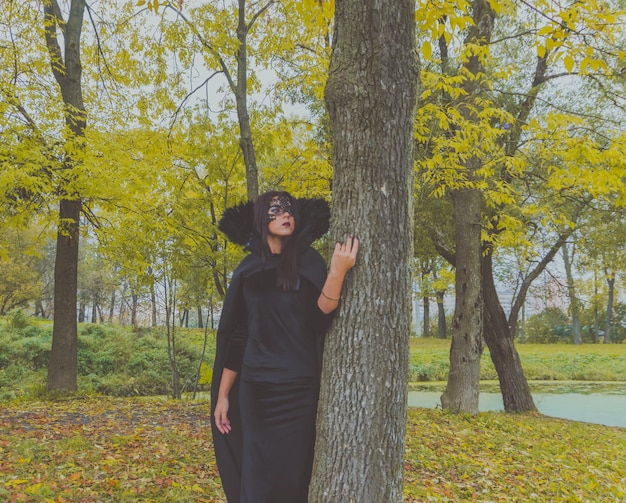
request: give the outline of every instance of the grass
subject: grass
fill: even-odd
[[[175,401],[151,398],[89,398],[60,401],[28,401],[7,403],[0,411],[0,501],[48,502],[224,502],[212,452],[209,424],[209,410],[206,401]],[[626,429],[579,423],[529,414],[482,413],[478,416],[452,415],[440,410],[411,409],[408,416],[405,467],[405,502],[626,502]]]
[[[165,337],[161,330],[145,330],[133,331],[127,327],[86,323],[79,326],[78,363],[78,381],[81,392],[117,396],[156,395],[168,393],[171,379]],[[516,344],[526,377],[531,382],[591,381],[626,382],[626,344],[585,344],[580,346],[567,344]],[[0,399],[36,398],[45,394],[46,368],[51,345],[50,321],[33,317],[0,317]],[[448,376],[450,340],[411,337],[411,345],[409,381],[414,388],[417,383],[432,383],[445,382]],[[189,390],[195,381],[198,362],[202,350],[204,330],[177,328],[178,365],[182,380]],[[211,333],[201,373],[200,391],[207,390],[214,350],[214,337]],[[483,382],[498,381],[487,347],[481,358],[481,378]],[[21,323],[21,328],[9,328],[17,322]]]
[[[212,452],[207,401],[173,401],[161,398],[134,398],[90,397],[87,389],[87,397],[53,401],[38,400],[35,394],[21,394],[21,400],[6,401],[0,409],[0,501],[51,502],[225,502]],[[626,429],[568,421],[531,414],[482,413],[477,416],[451,415],[441,410],[411,409],[408,416],[405,467],[405,502],[626,502]],[[531,383],[581,383],[594,380],[626,383],[626,345],[516,345],[527,377]],[[415,384],[447,380],[450,340],[411,338],[411,380]],[[484,382],[494,382],[496,375],[487,350],[481,360],[481,376]],[[31,376],[33,386],[46,376],[43,368]],[[20,384],[5,374],[6,383]]]
[[[582,345],[560,344],[516,344],[526,378],[530,381],[626,381],[626,344],[586,344]],[[432,338],[411,338],[410,375],[409,380],[413,382],[446,381],[448,372],[450,341]],[[488,348],[485,348],[481,360],[481,380],[497,380],[497,375],[489,354]]]

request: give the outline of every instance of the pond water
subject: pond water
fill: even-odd
[[[535,383],[530,383],[533,398],[539,412],[548,416],[618,427],[626,427],[626,383],[582,383],[578,382],[564,383]],[[409,392],[408,405],[414,407],[436,408],[441,406],[440,398],[446,384],[422,385]],[[481,390],[479,400],[479,411],[504,411],[503,402],[496,383],[481,383]]]

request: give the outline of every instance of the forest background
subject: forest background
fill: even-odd
[[[195,337],[203,355],[210,355],[210,336],[230,272],[243,253],[225,242],[214,227],[223,209],[269,188],[281,187],[299,196],[327,198],[341,217],[332,195],[347,186],[339,179],[326,105],[333,100],[326,79],[334,32],[333,1],[210,2],[49,1],[7,3],[0,16],[1,168],[0,309],[7,317],[3,326],[3,349],[23,349],[27,359],[39,355],[47,367],[47,391],[76,389],[79,372],[117,364],[109,355],[89,350],[108,342],[122,356],[168,363],[171,373],[167,388],[178,398],[191,382],[185,378],[186,348]],[[624,265],[623,5],[619,2],[493,2],[473,1],[419,3],[415,12],[419,94],[414,123],[413,221],[406,234],[414,236],[413,265],[394,274],[403,284],[412,276],[424,309],[422,335],[430,331],[430,299],[438,300],[437,335],[452,333],[448,380],[442,406],[456,412],[476,412],[481,357],[490,355],[507,411],[535,410],[514,343],[529,340],[607,343],[623,341],[623,307],[618,302]],[[403,454],[400,442],[375,465],[384,466],[394,457],[393,476],[371,484],[397,492]],[[194,354],[191,371],[198,386],[209,371]],[[52,320],[51,351],[47,331],[19,308]],[[541,309],[526,321],[528,297],[540,298]],[[455,317],[446,321],[444,298],[455,295]],[[620,482],[609,468],[610,495],[624,494]],[[124,340],[103,322],[134,327]],[[398,198],[395,186],[384,181],[376,194]],[[367,180],[354,180],[352,191],[367,193]],[[3,380],[14,355],[3,350]],[[192,312],[204,331],[187,330]],[[565,275],[550,269],[559,256]],[[403,334],[386,349],[401,348]],[[388,249],[384,268],[396,247],[391,242]],[[392,398],[399,404],[404,396],[399,388]],[[609,358],[619,363],[619,347]],[[404,433],[404,420],[392,432]]]
[[[8,3],[2,19],[2,148],[0,315],[24,308],[43,318],[55,317],[56,339],[76,330],[76,322],[128,324],[136,328],[163,326],[170,361],[176,369],[175,326],[214,327],[230,272],[243,253],[227,244],[215,227],[223,209],[268,188],[280,187],[298,196],[332,198],[331,138],[323,98],[332,39],[333,3],[324,1],[246,3],[102,2],[87,6],[81,49],[81,107],[67,99],[71,43],[62,51],[51,25],[69,42],[70,3]],[[622,11],[621,3],[558,4],[501,2],[490,6],[491,30],[472,39],[477,5],[463,2],[419,5],[416,12],[420,94],[415,120],[415,254],[412,275],[422,307],[421,334],[431,334],[430,305],[436,299],[438,337],[445,337],[452,322],[444,301],[454,294],[454,262],[460,258],[454,197],[467,190],[478,194],[483,203],[481,233],[486,310],[490,311],[485,335],[508,332],[504,338],[542,342],[622,342],[626,331],[620,279],[624,268],[624,171]],[[59,261],[62,240],[75,234],[76,286],[70,289]],[[77,301],[59,318],[59,300],[75,296]],[[526,322],[527,299],[533,299],[532,317]],[[467,60],[479,61],[478,70],[470,73]]]

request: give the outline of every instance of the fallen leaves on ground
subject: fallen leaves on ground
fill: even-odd
[[[147,398],[102,398],[13,403],[0,408],[0,502],[101,502],[120,501],[225,503],[213,455],[208,403]],[[626,430],[543,417],[536,414],[483,413],[476,417],[448,414],[440,410],[410,409],[407,429],[406,478],[406,502],[617,502],[626,501]]]
[[[537,414],[482,413],[478,416],[454,415],[438,410],[415,409],[410,413],[407,431],[406,476],[406,502],[563,502],[618,503],[626,501],[626,429],[551,418]]]
[[[149,501],[188,501],[225,502],[213,456],[210,434],[209,409],[207,402],[183,402],[149,399],[122,399],[99,398],[95,399],[52,402],[25,403],[0,409],[0,500],[21,502],[48,501],[52,502]]]

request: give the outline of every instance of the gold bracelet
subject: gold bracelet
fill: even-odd
[[[328,299],[333,301],[337,301],[340,300],[340,297],[334,297],[328,296],[322,289],[321,293],[324,297]]]

